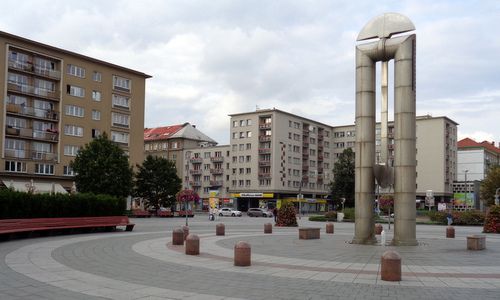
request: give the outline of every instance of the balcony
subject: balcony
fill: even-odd
[[[24,138],[54,142],[58,142],[59,135],[57,131],[50,131],[48,130],[44,131],[38,130],[34,130],[30,128],[18,128],[10,126],[6,126],[5,132],[6,136],[14,136]]]
[[[304,136],[308,137],[309,135],[309,130],[308,129],[304,129],[303,132],[303,136]]]
[[[303,144],[303,148],[308,148],[309,147],[309,143],[304,141]]]
[[[324,156],[322,155],[318,155],[318,160],[321,160],[321,162],[324,158]]]
[[[17,149],[5,149],[4,152],[5,158],[27,159],[30,158],[29,155],[29,151],[25,150]]]
[[[213,174],[217,174],[215,175],[219,174],[223,174],[223,169],[221,168],[213,168],[215,169],[210,169],[210,173]]]
[[[318,133],[318,138],[317,136],[318,142],[319,142],[324,140],[324,136],[319,134]]]
[[[54,121],[59,121],[59,112],[52,110],[48,109],[42,109],[31,107],[16,104],[8,103],[6,106],[7,113],[33,117],[43,119]]]
[[[29,62],[26,62],[9,59],[8,65],[10,69],[12,69],[30,73],[45,77],[52,79],[60,80],[61,76],[61,75],[60,71],[49,69],[46,68],[41,66],[35,65]]]
[[[303,153],[302,155],[303,159],[308,159],[309,158],[309,154],[307,153]]]
[[[321,145],[316,146],[318,147],[318,151],[323,151],[324,149],[325,148]]]
[[[194,158],[190,158],[190,162],[193,164],[201,164],[202,162],[202,158],[200,157],[192,157]]]
[[[259,141],[263,142],[270,141],[271,141],[271,136],[263,135],[261,136],[259,136]]]
[[[202,170],[200,169],[192,169],[194,170],[189,170],[190,174],[195,175],[200,175],[202,174]]]
[[[259,172],[258,175],[259,179],[270,179],[272,175],[271,174],[270,172]]]
[[[221,186],[223,185],[223,181],[221,180],[212,180],[211,179],[210,184],[212,187]]]
[[[309,166],[307,165],[303,165],[302,168],[303,171],[308,171],[309,170]]]
[[[212,157],[210,158],[211,162],[222,162],[224,161],[224,157]]]
[[[265,166],[269,166],[271,165],[271,161],[265,160],[261,161],[260,162],[259,160],[258,165],[263,167]]]
[[[271,148],[259,148],[258,150],[259,154],[264,154],[271,153]]]
[[[48,152],[40,151],[31,151],[31,159],[35,160],[48,161],[57,161],[57,153]]]
[[[272,123],[261,123],[263,124],[259,124],[259,129],[271,129],[272,125]]]
[[[388,147],[389,151],[390,150],[394,149],[394,144],[389,144]]]
[[[189,181],[190,186],[193,187],[199,187],[201,186],[201,182],[199,181]]]
[[[55,100],[59,101],[60,95],[59,91],[51,91],[44,89],[25,84],[9,82],[7,87],[9,91],[21,93],[26,94],[33,96],[42,97],[53,100]]]

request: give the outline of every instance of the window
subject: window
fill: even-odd
[[[239,174],[244,174],[244,168],[239,168]]]
[[[81,98],[85,97],[85,89],[81,87],[71,85],[67,85],[67,94],[77,97],[81,97]]]
[[[92,77],[93,81],[100,82],[102,81],[102,74],[99,72],[95,71],[94,70],[93,75]]]
[[[243,151],[245,148],[244,149],[245,145],[246,144],[239,144],[239,151]]]
[[[64,155],[69,156],[76,156],[79,150],[79,146],[71,145],[65,145],[64,148]]]
[[[114,94],[112,96],[112,105],[113,107],[128,108],[126,109],[130,108],[130,98],[120,95]]]
[[[10,172],[15,172],[26,173],[27,171],[26,163],[25,162],[11,161],[5,161],[5,171]]]
[[[101,135],[101,131],[98,129],[92,129],[92,138],[95,138],[100,136]]]
[[[54,92],[55,90],[55,84],[54,82],[36,78],[34,82],[35,88],[35,93],[38,94],[45,95],[44,91]]]
[[[240,138],[245,138],[245,132],[240,132],[239,135]]]
[[[67,66],[67,74],[82,78],[85,78],[85,69],[81,67],[75,65],[69,64]]]
[[[244,127],[245,125],[245,120],[240,120],[240,127]]]
[[[251,174],[251,168],[246,168],[246,174]]]
[[[69,116],[84,117],[84,108],[82,107],[77,106],[73,105],[65,105],[65,114]]]
[[[115,126],[125,127],[127,128],[129,127],[130,117],[129,115],[126,115],[118,113],[112,112],[112,125]]]
[[[25,119],[12,117],[8,116],[7,118],[6,116],[6,124],[8,127],[17,128],[26,128],[27,126],[27,120]]]
[[[83,135],[83,127],[78,126],[74,125],[65,125],[64,129],[64,133],[65,135],[82,137]]]
[[[238,149],[238,145],[237,144],[233,144],[232,147],[232,151],[237,151]]]
[[[95,120],[99,120],[101,119],[101,115],[100,111],[96,110],[92,110],[92,119]]]
[[[232,138],[235,139],[239,138],[238,137],[238,133],[237,132],[233,132],[232,134]]]
[[[233,128],[238,127],[238,121],[233,121]]]
[[[251,186],[251,180],[246,180],[245,182],[245,186],[248,186],[246,187]]]
[[[126,144],[130,143],[129,142],[129,134],[127,133],[112,131],[111,132],[111,140],[115,142]]]
[[[35,164],[35,174],[54,174],[54,165],[50,164]]]
[[[246,150],[251,150],[251,143],[247,143],[246,146]]]
[[[92,93],[92,99],[95,101],[101,101],[101,93],[102,92],[93,90]]]
[[[211,153],[209,152],[204,152],[204,158],[209,159],[211,157]]]
[[[251,157],[252,156],[248,155],[246,157],[246,162],[251,162]]]
[[[114,75],[113,78],[113,89],[123,91],[130,92],[131,86],[131,80],[126,78]]]
[[[246,133],[248,138],[252,137],[252,132],[251,131],[247,131]]]
[[[74,176],[75,174],[74,170],[69,166],[64,166],[63,169],[63,175],[66,176]]]
[[[252,124],[252,120],[251,119],[247,119],[246,121],[246,125],[249,126],[253,125]]]

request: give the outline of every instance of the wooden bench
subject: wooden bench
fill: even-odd
[[[320,237],[320,228],[304,227],[303,228],[299,228],[299,239],[319,239]]]
[[[485,235],[470,235],[472,236],[467,236],[467,249],[470,250],[483,250],[487,247],[485,247],[486,237]]]
[[[28,233],[48,231],[52,232],[61,230],[82,229],[97,229],[114,230],[118,226],[125,226],[125,231],[132,231],[135,224],[130,223],[128,216],[107,216],[103,217],[79,217],[57,218],[43,218],[21,219],[4,219],[0,220],[0,235],[12,235],[18,233]]]

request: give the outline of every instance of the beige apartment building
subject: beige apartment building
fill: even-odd
[[[0,92],[4,100],[0,102],[1,121],[4,129],[0,141],[1,164],[0,181],[3,185],[20,190],[26,190],[29,184],[33,184],[36,192],[46,192],[53,190],[64,192],[72,188],[74,173],[70,166],[79,149],[105,131],[110,139],[122,147],[128,153],[131,165],[142,163],[144,157],[143,146],[145,91],[145,79],[152,77],[146,74],[96,59],[6,33],[0,31]]]
[[[304,211],[324,211],[326,204],[326,198],[329,193],[328,184],[332,176],[331,171],[333,164],[333,147],[332,127],[318,122],[276,109],[263,109],[252,112],[234,114],[230,115],[230,148],[228,183],[228,190],[234,200],[236,209],[244,211],[252,207],[274,207],[278,201],[285,199],[292,201]]]
[[[449,202],[453,197],[453,183],[456,179],[457,175],[457,127],[458,123],[446,117],[434,117],[427,115],[425,116],[417,116],[416,121],[417,173],[417,184],[416,188],[417,198],[424,199],[428,190],[432,190],[436,202],[444,201]],[[350,147],[354,150],[355,136],[355,125],[333,127],[333,154],[335,161],[345,148]],[[393,122],[389,122],[388,135],[389,140],[388,151],[390,160],[394,159],[394,126]],[[376,161],[379,161],[380,147],[381,142],[380,135],[380,123],[377,123],[376,132]]]

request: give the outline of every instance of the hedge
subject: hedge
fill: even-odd
[[[485,216],[482,212],[475,210],[470,210],[468,211],[462,211],[464,212],[454,211],[452,213],[453,225],[484,225]],[[430,220],[438,223],[446,225],[447,221],[446,215],[447,217],[448,212],[444,211],[432,211],[428,213]]]
[[[500,233],[500,206],[496,205],[495,206],[491,206],[487,214],[486,219],[484,225],[483,232],[488,233]]]
[[[31,218],[70,217],[102,216],[123,215],[125,211],[126,201],[109,195],[96,195],[88,193],[68,194],[57,194],[53,195],[47,194],[33,194],[13,191],[8,189],[4,189],[0,191],[0,219]]]

